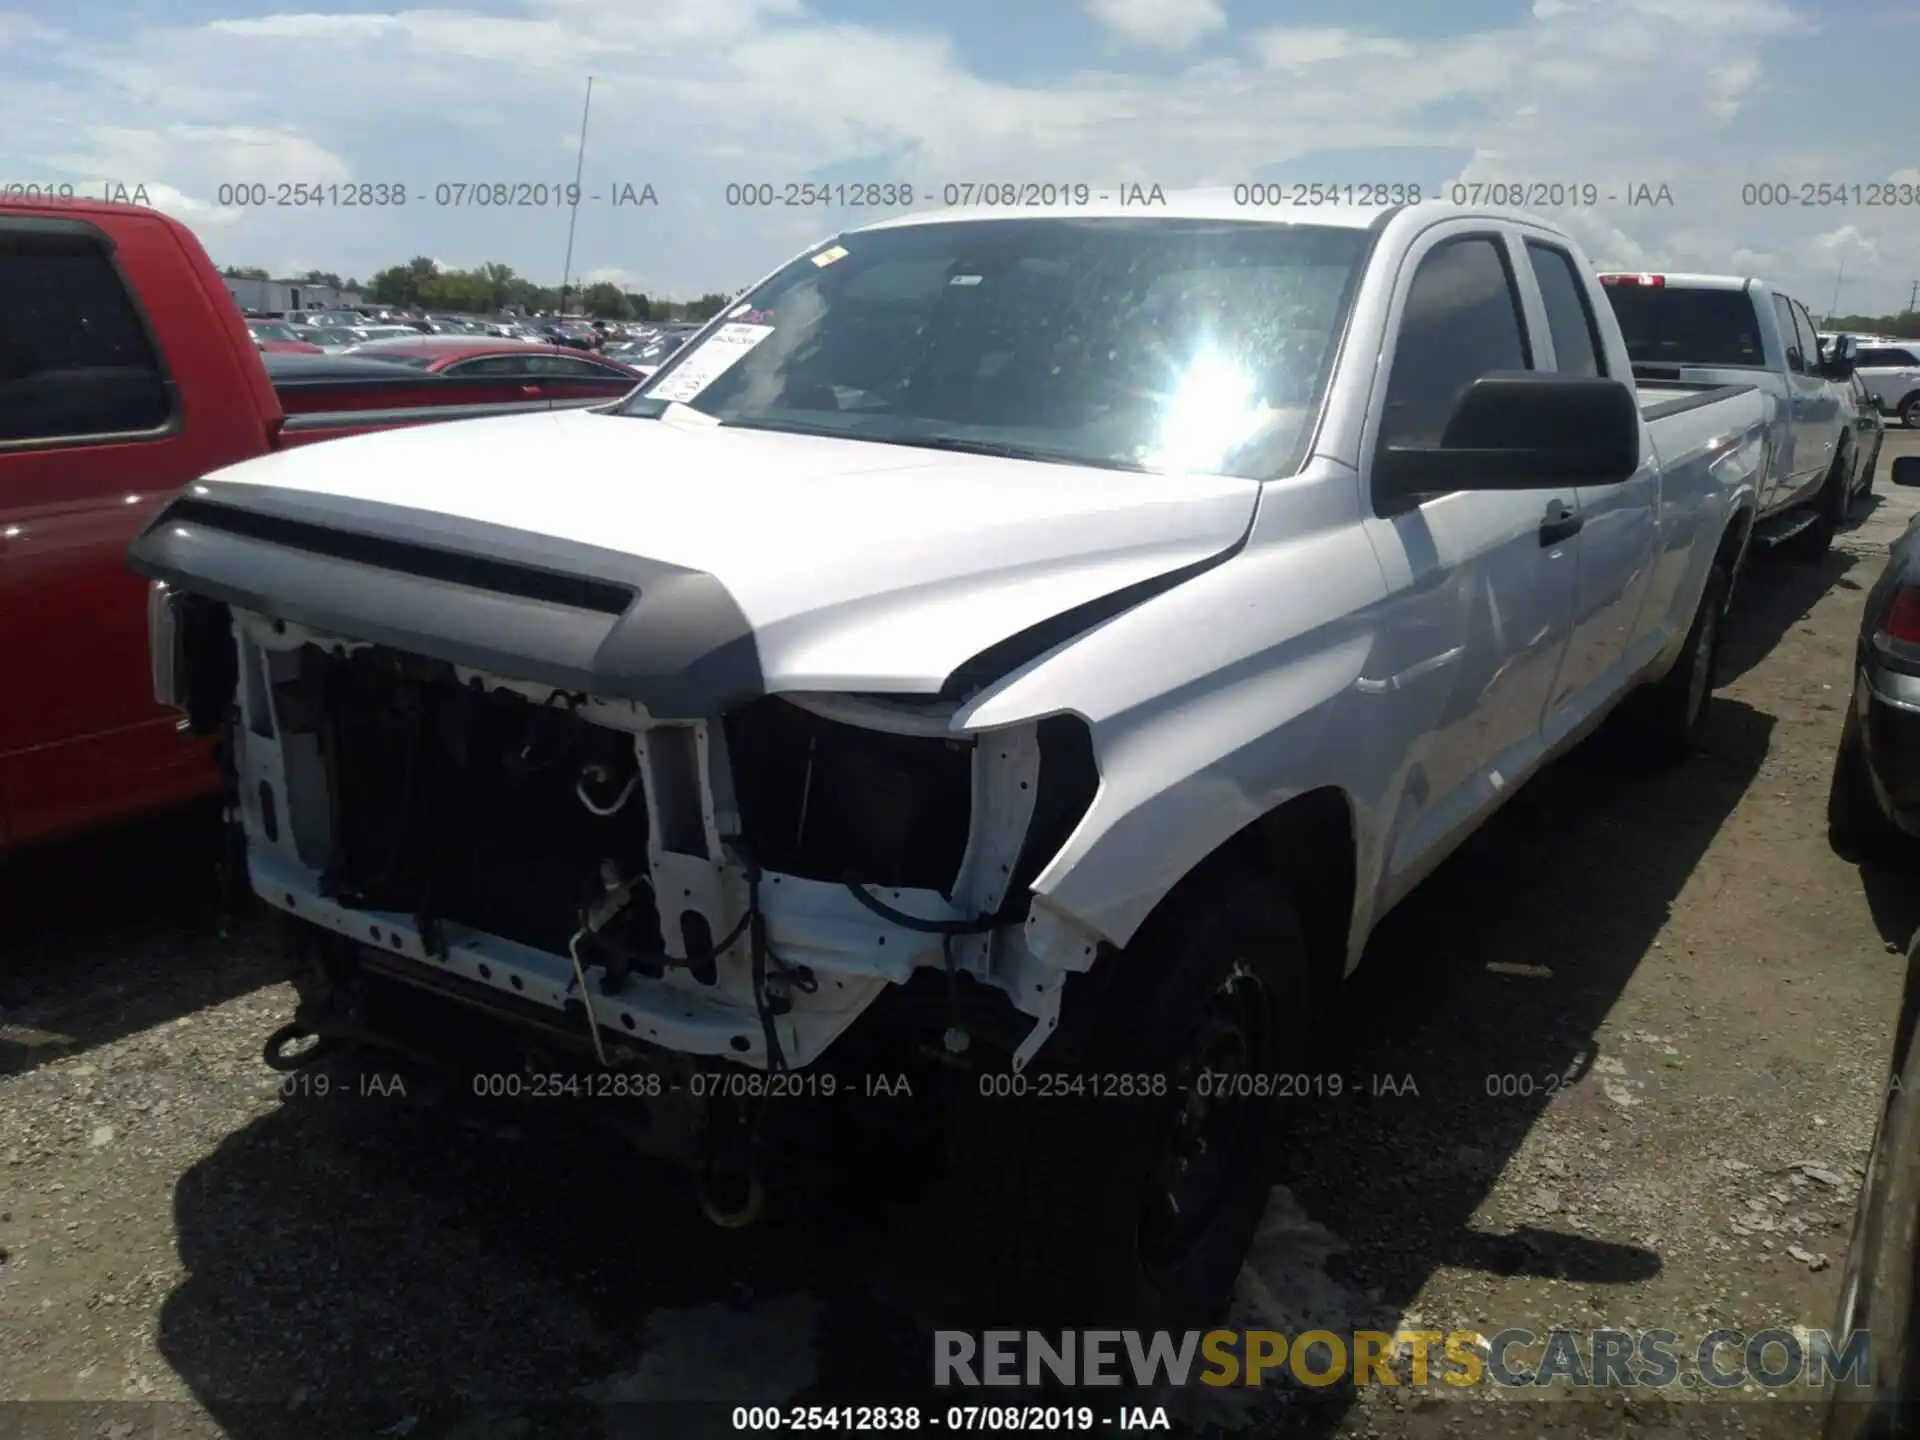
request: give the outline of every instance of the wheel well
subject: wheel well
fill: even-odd
[[[1204,904],[1216,886],[1245,882],[1250,877],[1268,880],[1287,891],[1306,934],[1316,982],[1324,993],[1333,993],[1344,976],[1357,882],[1357,842],[1351,802],[1338,787],[1323,787],[1294,797],[1242,829],[1191,870],[1158,905],[1142,930],[1172,912]]]
[[[1753,522],[1755,511],[1750,507],[1743,507],[1728,524],[1716,554],[1716,562],[1723,562],[1731,568],[1737,568],[1744,555]]]

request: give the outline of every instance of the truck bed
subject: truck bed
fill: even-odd
[[[1675,488],[1716,487],[1744,482],[1759,486],[1766,449],[1767,401],[1754,386],[1670,383],[1637,387],[1642,413],[1649,425],[1667,485]]]
[[[1636,387],[1642,414],[1649,422],[1715,403],[1743,392],[1756,391],[1752,385],[1732,385],[1709,382],[1663,381],[1658,383],[1639,383]]]

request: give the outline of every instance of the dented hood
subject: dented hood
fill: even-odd
[[[757,692],[839,690],[936,694],[963,669],[1003,668],[1233,552],[1251,525],[1258,484],[1221,476],[1147,475],[836,439],[569,411],[430,425],[297,448],[228,468],[191,487],[134,542],[133,568],[192,591],[331,631],[506,674],[641,700],[660,714],[715,713]]]

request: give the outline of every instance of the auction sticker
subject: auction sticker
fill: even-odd
[[[645,392],[647,398],[689,403],[772,333],[774,326],[742,323],[730,323],[722,326],[660,381]]]

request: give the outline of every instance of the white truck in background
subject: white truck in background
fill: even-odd
[[[860,1124],[859,1076],[912,1064],[936,1076],[955,1140],[950,1248],[976,1317],[1031,1327],[1197,1328],[1220,1311],[1283,1161],[1284,1077],[1301,1075],[1374,926],[1531,775],[1610,717],[1648,760],[1681,760],[1701,737],[1723,618],[1759,502],[1767,410],[1752,381],[1635,387],[1621,333],[1576,242],[1540,217],[1434,205],[1276,214],[1209,191],[1156,205],[904,215],[822,241],[756,285],[618,406],[345,440],[233,467],[190,486],[133,544],[131,565],[153,582],[155,690],[197,731],[226,737],[253,888],[303,934],[296,1013],[267,1056],[305,1035],[419,1057],[487,1055],[487,1069],[581,1077],[553,1093],[610,1098],[630,1139],[697,1172],[710,1215],[732,1224],[758,1213],[760,1153],[814,1096],[833,1126]]]
[[[1853,337],[1837,335],[1824,352],[1814,323],[1805,306],[1762,279],[1723,275],[1608,272],[1599,275],[1640,381],[1753,385],[1769,401],[1768,460],[1753,543],[1802,561],[1823,557],[1858,496],[1863,471],[1853,463],[1849,389],[1857,351]]]

